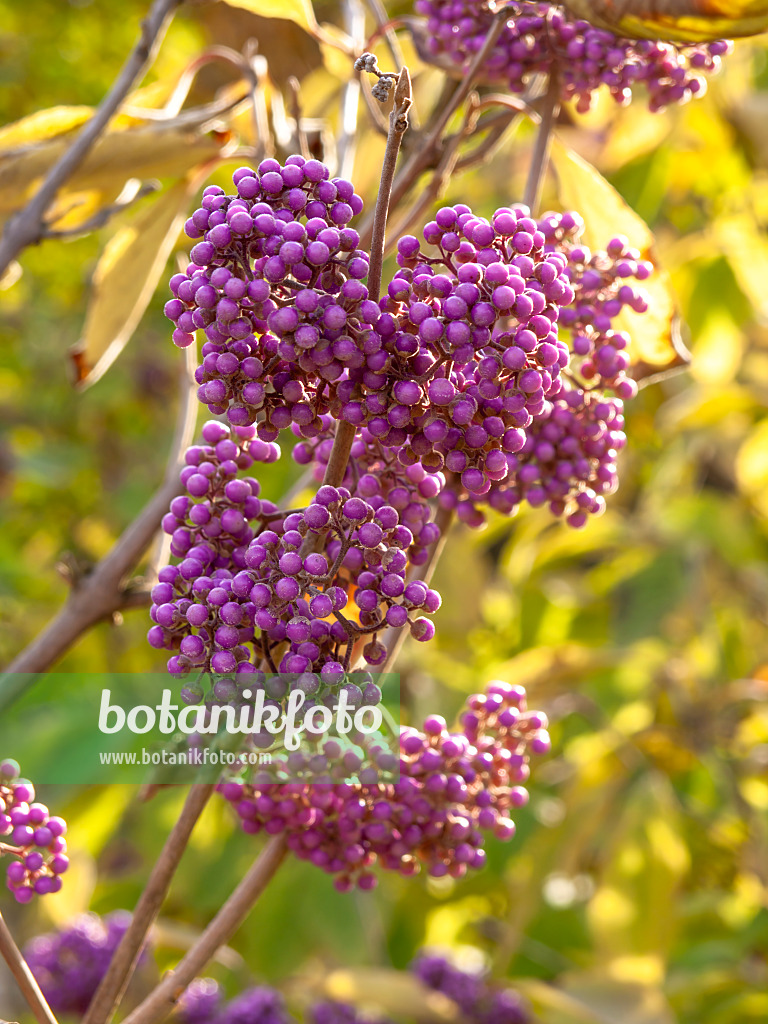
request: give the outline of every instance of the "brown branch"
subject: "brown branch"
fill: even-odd
[[[148,933],[157,916],[193,830],[213,791],[212,785],[191,785],[183,809],[166,842],[135,908],[130,923],[117,948],[82,1021],[82,1024],[108,1024],[120,1002],[136,966]]]
[[[123,1024],[158,1024],[170,1014],[186,988],[212,958],[218,949],[227,942],[243,922],[284,859],[287,849],[285,836],[279,835],[271,838],[247,873],[199,938],[175,968],[166,974],[160,983],[146,999],[124,1019]]]
[[[389,121],[389,129],[373,222],[368,281],[369,298],[378,302],[382,275],[386,226],[397,160],[403,136],[408,127],[408,111],[411,105],[411,86],[408,68],[403,66],[399,74],[395,88],[394,102]]]
[[[311,158],[307,136],[303,123],[301,103],[301,86],[299,80],[294,76],[290,76],[287,83],[290,97],[290,111],[295,123],[297,146],[300,154],[307,160]]]
[[[497,41],[507,18],[506,10],[502,8],[497,13],[483,45],[477,53],[461,82],[444,105],[436,119],[434,113],[429,127],[424,136],[419,138],[417,148],[401,170],[393,184],[391,195],[392,206],[397,206],[418,179],[422,172],[428,168],[440,143],[446,127],[456,111],[469,95],[475,80],[482,71],[482,67]],[[372,225],[365,225],[360,229],[361,245],[365,247],[369,243],[373,233]]]
[[[0,912],[0,954],[6,962],[26,1001],[39,1024],[57,1024],[56,1019],[20,950],[16,944]]]
[[[175,10],[183,0],[155,0],[143,24],[140,37],[112,86],[95,113],[68,149],[51,169],[43,183],[28,204],[8,221],[0,242],[0,278],[14,258],[26,247],[39,241],[45,228],[44,218],[58,191],[78,167],[104,130],[132,87],[141,77],[150,63]]]
[[[395,67],[399,70],[405,63],[403,54],[387,13],[381,0],[365,0],[366,5],[370,11],[377,25],[376,35],[382,35],[388,48]]]
[[[535,217],[545,176],[548,168],[553,128],[559,111],[560,101],[560,85],[559,78],[554,67],[550,75],[533,152],[523,198],[523,202]]]

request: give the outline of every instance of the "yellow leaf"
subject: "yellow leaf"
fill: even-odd
[[[542,1014],[541,1019],[554,1024],[602,1024],[601,1019],[583,1003],[554,986],[540,980],[531,978],[515,979],[515,988],[531,1002],[535,1010]]]
[[[228,5],[242,9],[264,18],[278,18],[292,21],[311,33],[315,32],[318,27],[311,0],[224,0]]]
[[[715,241],[715,251],[723,252],[726,256],[740,287],[760,315],[764,318],[768,315],[768,295],[766,291],[765,283],[768,278],[768,245],[753,217],[748,215],[716,218],[711,225]]]
[[[0,291],[8,290],[22,277],[22,266],[14,259],[8,266],[2,276],[0,276]]]
[[[57,106],[37,112],[0,128],[0,150],[10,150],[46,140],[77,128],[90,118],[94,109],[87,106]]]
[[[768,30],[768,0],[564,0],[566,7],[575,15],[618,34],[632,38],[644,38],[686,41],[703,41],[759,34]]]
[[[739,449],[736,459],[736,476],[740,489],[753,500],[763,514],[768,516],[768,420],[762,419]]]
[[[603,1024],[657,1024],[674,1024],[677,1019],[671,1010],[661,989],[655,986],[619,981],[598,972],[591,974],[575,972],[562,978],[562,986],[576,1000],[595,1015],[595,1020]]]
[[[227,134],[207,133],[159,124],[155,124],[125,131],[109,132],[99,140],[69,180],[67,190],[75,192],[91,189],[118,194],[127,178],[179,177],[194,167],[218,156],[229,141]],[[7,213],[22,207],[29,194],[33,193],[41,179],[69,145],[69,140],[53,139],[35,146],[0,155],[0,213]]]
[[[699,381],[716,386],[720,389],[729,384],[735,379],[740,367],[745,348],[745,339],[743,333],[728,314],[715,308],[706,319],[701,332],[696,338],[691,369],[692,375]]]
[[[106,371],[131,337],[151,298],[183,223],[190,196],[196,187],[200,176],[199,171],[190,174],[142,206],[141,211],[128,223],[121,226],[106,245],[94,272],[91,296],[82,337],[72,352],[79,384],[85,386],[92,384]]]
[[[354,57],[352,53],[353,44],[351,38],[338,27],[324,22],[321,30],[322,34],[322,40],[320,46],[324,64],[327,70],[337,78],[346,81],[350,78],[353,72]]]
[[[630,353],[637,379],[660,369],[686,364],[690,360],[680,338],[679,317],[669,275],[658,263],[654,250],[654,237],[648,226],[628,205],[618,192],[592,165],[555,138],[552,147],[552,160],[557,174],[559,198],[564,207],[577,211],[584,218],[585,226],[582,237],[585,244],[594,249],[602,249],[612,237],[624,234],[643,257],[654,264],[654,273],[641,286],[648,296],[649,310],[641,315],[625,308],[615,322],[616,329],[627,331],[631,337]]]

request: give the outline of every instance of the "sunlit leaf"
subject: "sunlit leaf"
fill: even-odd
[[[128,178],[178,177],[197,165],[216,157],[229,141],[228,136],[212,132],[206,133],[159,124],[124,131],[110,132],[99,140],[69,180],[68,191],[75,192],[90,189],[116,194]],[[32,147],[0,155],[0,213],[7,213],[21,207],[38,186],[41,179],[69,145],[67,140],[54,139]]]
[[[603,248],[612,237],[623,234],[655,267],[655,271],[642,286],[649,298],[649,310],[641,315],[625,308],[615,322],[617,329],[626,330],[631,336],[630,352],[636,377],[641,378],[661,369],[687,364],[689,357],[680,338],[679,317],[669,275],[659,264],[654,249],[654,237],[647,225],[628,205],[619,193],[594,167],[556,138],[552,148],[552,160],[557,173],[559,197],[564,207],[578,211],[586,222],[582,240],[593,249]]]
[[[426,1024],[436,1024],[459,1021],[461,1017],[458,1006],[444,995],[429,989],[413,975],[385,968],[351,968],[331,972],[325,980],[324,989],[327,996],[338,1001],[373,1009],[379,1014],[400,1018],[404,1016],[414,1017]]]
[[[82,106],[58,106],[39,111],[17,121],[0,128],[0,151],[14,149],[58,136],[80,126],[91,117],[94,108]]]
[[[755,428],[742,445],[737,455],[735,467],[737,480],[742,491],[754,501],[763,514],[768,514],[768,420],[763,419]]]
[[[318,28],[311,0],[224,0],[228,5],[242,9],[265,18],[278,18],[292,21],[309,31],[314,32]]]
[[[337,27],[331,24],[324,24],[322,28],[323,40],[320,45],[324,65],[328,71],[336,77],[344,81],[348,80],[352,73],[354,57],[352,55],[352,41],[348,35]]]
[[[657,1024],[675,1024],[675,1018],[661,990],[655,986],[635,983],[626,983],[598,976],[593,977],[583,974],[574,974],[563,979],[563,986],[574,999],[594,1014],[594,1019],[602,1024]]]
[[[731,217],[722,217],[715,220],[712,226],[716,249],[724,253],[740,287],[757,311],[764,317],[768,316],[768,291],[765,284],[768,279],[768,243],[752,216],[742,215]]]
[[[524,978],[516,981],[516,988],[531,1001],[535,1010],[539,1011],[548,1024],[602,1024],[602,1020],[593,1010],[578,999],[554,986],[534,978]]]
[[[120,227],[107,244],[94,272],[91,298],[87,312],[83,335],[72,353],[78,383],[86,386],[95,382],[109,367],[130,338],[150,300],[181,228],[190,196],[199,179],[198,173],[186,177],[144,205],[139,213],[128,223]]]
[[[647,38],[686,41],[702,41],[758,34],[768,30],[768,0],[564,0],[566,7],[575,15],[618,34],[634,38]]]

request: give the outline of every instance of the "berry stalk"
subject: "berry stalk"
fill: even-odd
[[[529,207],[532,215],[536,215],[542,188],[549,161],[553,128],[560,110],[560,80],[554,65],[549,77],[539,126],[530,165],[522,202]]]
[[[402,169],[397,181],[393,183],[391,201],[393,205],[398,205],[417,180],[419,176],[426,167],[448,124],[456,111],[468,96],[486,60],[496,44],[505,24],[503,12],[499,12],[494,18],[483,44],[477,52],[460,84],[447,104],[426,138]],[[368,240],[367,230],[361,230],[361,244],[365,245]]]
[[[0,912],[0,953],[6,962],[26,1001],[39,1024],[58,1024],[51,1010],[25,959],[15,942]]]
[[[151,873],[134,911],[130,924],[119,945],[83,1019],[82,1024],[108,1024],[120,1002],[137,964],[148,933],[167,894],[171,881],[189,841],[191,834],[213,791],[213,787],[208,785],[191,785],[184,806]]]
[[[253,906],[272,878],[283,860],[287,851],[287,842],[285,836],[279,835],[272,838],[262,851],[250,869],[202,934],[173,971],[168,972],[154,991],[124,1020],[124,1024],[158,1024],[170,1014],[187,987],[211,959],[219,948],[226,943],[245,919]],[[44,1024],[56,1024],[49,1020]]]
[[[390,116],[389,129],[373,223],[368,282],[369,297],[374,301],[378,301],[380,292],[383,263],[386,225],[397,160],[403,136],[408,127],[407,114],[412,102],[410,77],[407,67],[403,65],[395,87],[394,104]]]

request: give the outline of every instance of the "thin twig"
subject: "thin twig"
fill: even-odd
[[[39,1024],[58,1024],[43,994],[0,912],[0,954],[6,962],[24,997]]]
[[[369,298],[378,302],[381,283],[386,226],[397,160],[403,136],[408,127],[408,113],[411,103],[411,86],[408,68],[404,65],[400,71],[395,90],[393,109],[390,114],[388,135],[373,222],[368,283]]]
[[[212,958],[218,949],[228,941],[245,919],[284,859],[287,849],[286,839],[282,834],[270,839],[248,872],[195,943],[173,971],[168,972],[150,995],[124,1019],[123,1024],[158,1024],[170,1014],[186,988]]]
[[[102,133],[130,90],[143,74],[153,57],[175,10],[183,0],[154,0],[148,15],[142,24],[141,35],[118,76],[92,118],[86,124],[72,144],[51,169],[43,183],[28,204],[8,221],[0,242],[0,278],[14,258],[26,247],[38,241],[45,227],[44,218],[58,191],[76,169]]]
[[[193,830],[213,791],[212,785],[191,785],[180,815],[168,837],[161,853],[154,865],[146,885],[134,910],[131,921],[116,950],[83,1019],[81,1024],[108,1024],[120,1002],[137,963],[148,933],[157,916]]]
[[[294,76],[290,76],[287,83],[289,88],[291,116],[293,117],[295,123],[296,139],[299,153],[306,159],[310,159],[311,155],[306,132],[304,128],[301,105],[301,86],[299,80]]]
[[[194,436],[198,405],[190,374],[194,372],[194,351],[185,350],[185,367],[182,379],[182,396],[175,434],[170,450],[164,481],[135,520],[129,525],[106,556],[73,588],[65,605],[37,637],[13,661],[5,670],[9,673],[32,673],[45,671],[72,646],[81,635],[97,623],[134,604],[135,587],[125,586],[124,581],[141,557],[159,528],[160,521],[171,501],[182,489],[178,474],[184,451]],[[19,693],[18,686],[0,677],[0,710]]]
[[[383,36],[391,55],[395,67],[399,71],[405,62],[403,54],[387,13],[381,0],[364,0],[377,25],[377,33]]]
[[[413,186],[422,172],[428,167],[441,140],[446,127],[456,111],[471,92],[475,80],[481,72],[487,58],[496,43],[506,21],[505,9],[501,9],[496,15],[482,46],[475,57],[461,82],[441,109],[437,117],[433,117],[427,130],[410,158],[401,169],[393,184],[391,192],[391,201],[393,206],[397,206],[406,194]],[[360,230],[361,245],[366,246],[371,240],[373,233],[373,225],[363,225]]]
[[[359,104],[361,88],[359,75],[351,75],[342,92],[340,106],[341,129],[337,143],[337,163],[338,173],[341,177],[351,178],[355,159],[358,130]],[[365,12],[359,0],[345,0],[343,8],[345,30],[353,45],[354,52],[360,52],[365,37]]]
[[[549,158],[553,128],[559,111],[560,99],[560,87],[559,78],[554,67],[550,75],[531,161],[523,198],[523,203],[535,214],[537,209],[544,180],[549,162]]]
[[[409,232],[414,224],[423,220],[424,213],[439,197],[447,186],[459,162],[458,157],[460,147],[463,141],[475,132],[477,120],[476,94],[472,94],[470,106],[462,129],[447,140],[442,157],[430,180],[424,187],[416,201],[399,220],[391,233],[392,238],[396,239]],[[385,255],[390,247],[385,246]]]

